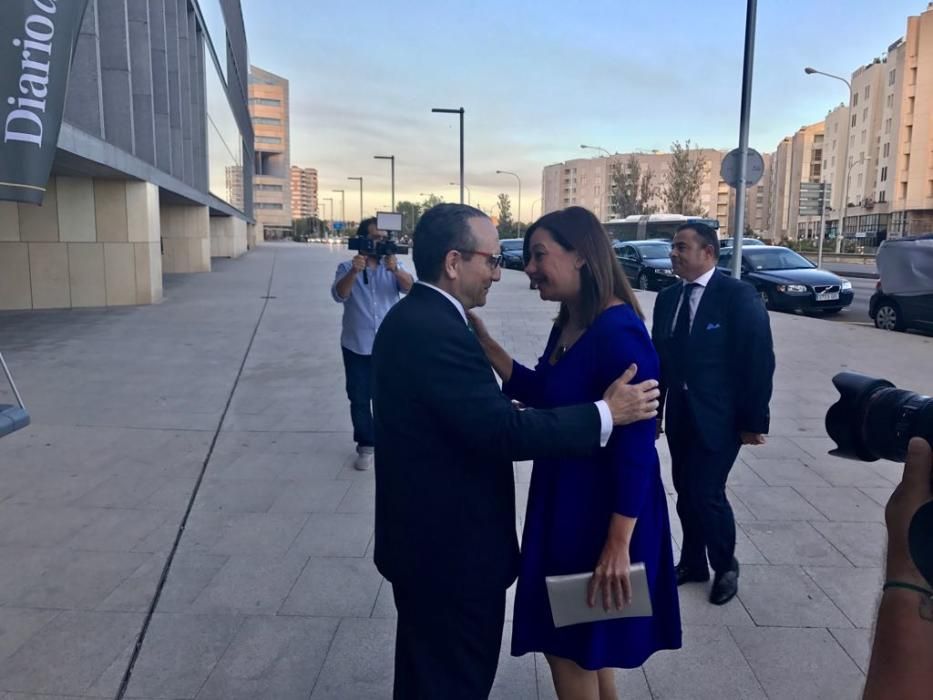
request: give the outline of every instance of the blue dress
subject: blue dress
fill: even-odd
[[[607,447],[591,458],[536,459],[530,485],[514,611],[512,654],[517,656],[536,651],[572,660],[585,669],[640,667],[655,651],[681,648],[681,624],[667,505],[655,443],[656,420],[615,428]],[[514,363],[510,381],[503,387],[507,395],[531,407],[548,408],[599,400],[608,386],[634,362],[639,366],[636,381],[659,377],[659,362],[645,325],[629,305],[618,305],[605,310],[554,366],[548,363],[559,334],[555,327],[535,371]],[[611,620],[554,628],[544,576],[582,573],[594,570],[605,542],[613,512],[638,518],[630,546],[630,562],[646,564],[654,617]]]

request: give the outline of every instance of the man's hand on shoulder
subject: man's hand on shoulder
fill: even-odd
[[[658,388],[658,382],[654,380],[647,380],[638,384],[630,384],[637,372],[637,366],[633,364],[608,388],[603,397],[609,407],[614,425],[625,425],[656,417],[658,413],[660,392]]]

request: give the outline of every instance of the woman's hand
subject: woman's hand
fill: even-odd
[[[631,532],[628,527],[617,527],[616,519],[624,516],[614,514],[612,527],[588,587],[587,603],[591,607],[595,607],[599,595],[606,611],[613,609],[620,610],[632,601],[632,588],[630,578],[629,538],[620,534],[619,530],[627,530],[630,537]],[[631,521],[633,527],[634,519],[624,517],[624,521]]]

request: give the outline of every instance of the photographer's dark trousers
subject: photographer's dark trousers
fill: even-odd
[[[359,447],[374,447],[374,424],[372,410],[372,355],[360,355],[352,352],[342,347],[346,381],[346,390],[351,406],[351,418],[354,431],[353,438]]]
[[[736,529],[734,515],[726,495],[726,481],[741,448],[737,435],[735,443],[718,450],[709,450],[699,437],[700,430],[682,390],[670,389],[667,401],[667,436],[672,459],[672,477],[677,496],[676,508],[682,525],[683,535],[680,562],[694,572],[700,573],[708,571],[707,563],[717,574],[732,570],[736,539]]]

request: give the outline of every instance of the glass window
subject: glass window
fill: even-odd
[[[205,70],[207,116],[208,122],[208,149],[209,189],[212,194],[240,209],[244,207],[243,187],[242,138],[228,98],[224,81],[210,62]]]
[[[274,144],[282,144],[282,137],[255,136],[255,143]]]
[[[857,120],[857,115],[853,115],[851,121],[851,126],[854,127],[856,126]]]
[[[210,44],[214,47],[224,81],[227,82],[227,39],[226,28],[221,7],[220,0],[199,0],[198,4],[206,26],[206,33],[209,37]]]
[[[267,98],[250,98],[249,101],[250,104],[258,105],[271,106],[281,106],[281,100],[277,99]]]
[[[864,97],[867,101],[868,100],[870,95],[870,85],[865,87],[864,93]]]
[[[278,118],[262,117],[253,117],[253,121],[255,124],[268,125],[282,125],[282,120]]]
[[[253,204],[255,208],[259,209],[282,210],[284,205],[281,203],[269,203],[257,202]]]
[[[896,78],[896,70],[891,70],[889,73],[889,80],[888,82],[889,86],[895,84]]]
[[[852,106],[854,107],[858,105],[859,99],[859,94],[855,93],[853,96]]]

